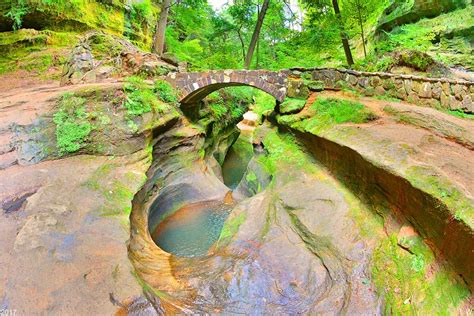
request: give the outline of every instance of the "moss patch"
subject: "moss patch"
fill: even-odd
[[[56,137],[59,154],[62,155],[75,152],[82,148],[93,127],[89,121],[90,114],[86,111],[85,107],[86,99],[67,93],[61,99],[59,103],[59,110],[53,115],[53,120],[56,125]]]
[[[240,214],[231,218],[230,218],[225,222],[218,240],[216,243],[216,248],[221,247],[226,244],[229,243],[233,236],[238,232],[240,227],[246,220],[247,213],[240,213]]]
[[[86,182],[84,182],[84,186],[91,190],[95,191],[101,194],[104,200],[103,206],[98,210],[102,216],[114,216],[129,215],[131,211],[131,204],[134,194],[134,189],[137,185],[142,186],[146,180],[146,176],[143,174],[133,172],[117,173],[118,164],[113,163],[106,163],[98,168]]]
[[[430,273],[431,264],[434,259],[432,252],[419,237],[413,237],[404,243],[409,243],[411,253],[401,248],[398,244],[396,235],[392,235],[380,242],[373,255],[372,276],[375,284],[385,299],[384,313],[392,315],[413,314],[434,314],[447,315],[455,313],[456,309],[469,295],[468,289],[460,283],[455,281],[454,275],[450,274],[443,266],[436,271]]]
[[[306,100],[300,99],[290,98],[286,98],[285,101],[281,103],[280,108],[280,113],[285,114],[297,113],[298,112],[302,110],[306,102]]]
[[[407,170],[407,178],[414,186],[424,190],[444,203],[453,214],[453,218],[457,220],[462,221],[471,227],[474,227],[474,205],[473,201],[469,199],[447,179],[436,173],[431,168],[417,167],[413,167]]]
[[[43,79],[55,79],[59,78],[61,72],[61,68],[69,51],[69,49],[77,43],[79,37],[76,33],[66,32],[39,31],[28,29],[22,29],[16,32],[0,32],[0,74],[23,70],[28,71],[32,76],[36,76]]]
[[[299,119],[295,119],[295,117],[279,117],[277,122],[296,128],[313,133],[316,133],[322,130],[327,129],[334,125],[351,122],[352,123],[365,123],[378,118],[375,114],[367,108],[361,103],[348,100],[329,98],[318,98],[311,106],[309,109],[309,118]]]

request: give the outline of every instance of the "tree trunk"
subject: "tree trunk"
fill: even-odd
[[[259,13],[257,22],[252,37],[247,54],[245,61],[245,69],[249,69],[253,55],[259,36],[260,32],[269,4],[269,0],[264,0],[260,13]]]
[[[349,66],[352,66],[354,63],[348,40],[347,35],[344,29],[344,25],[342,19],[342,18],[337,0],[332,0],[333,7],[335,12],[335,14],[338,20],[340,29],[340,34],[345,54],[347,62]]]
[[[163,0],[163,1],[160,14],[159,19],[156,25],[156,29],[155,40],[153,46],[153,52],[161,56],[162,56],[164,48],[165,40],[165,36],[167,24],[168,15],[170,6],[171,4],[171,0]]]
[[[357,6],[359,21],[361,31],[361,35],[363,43],[364,57],[367,58],[367,53],[366,49],[365,36],[363,24],[363,22],[361,10],[361,5],[359,0],[358,0],[356,4]]]
[[[237,31],[238,37],[241,44],[242,53],[242,57],[245,62],[245,44],[242,37],[241,30],[243,26],[242,24]]]

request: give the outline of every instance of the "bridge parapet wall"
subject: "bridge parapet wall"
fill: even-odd
[[[362,72],[344,69],[318,68],[292,68],[290,72],[292,76],[310,76],[314,80],[323,81],[325,89],[338,90],[346,88],[355,90],[366,96],[388,96],[419,105],[450,110],[456,110],[468,113],[474,113],[474,82],[461,80],[455,80],[443,78],[429,78],[409,75],[405,75],[377,72]]]

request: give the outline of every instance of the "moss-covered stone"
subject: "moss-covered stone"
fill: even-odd
[[[304,107],[306,103],[306,100],[300,99],[290,98],[286,98],[285,101],[280,104],[279,111],[282,114],[295,114],[301,111]]]

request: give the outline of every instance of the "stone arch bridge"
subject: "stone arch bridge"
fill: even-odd
[[[279,102],[283,102],[287,92],[287,86],[289,71],[287,70],[278,71],[258,70],[215,70],[206,72],[194,72],[172,73],[166,79],[181,91],[181,96],[180,101],[183,106],[196,104],[206,96],[215,91],[222,88],[234,86],[249,86],[257,88],[273,96]]]

